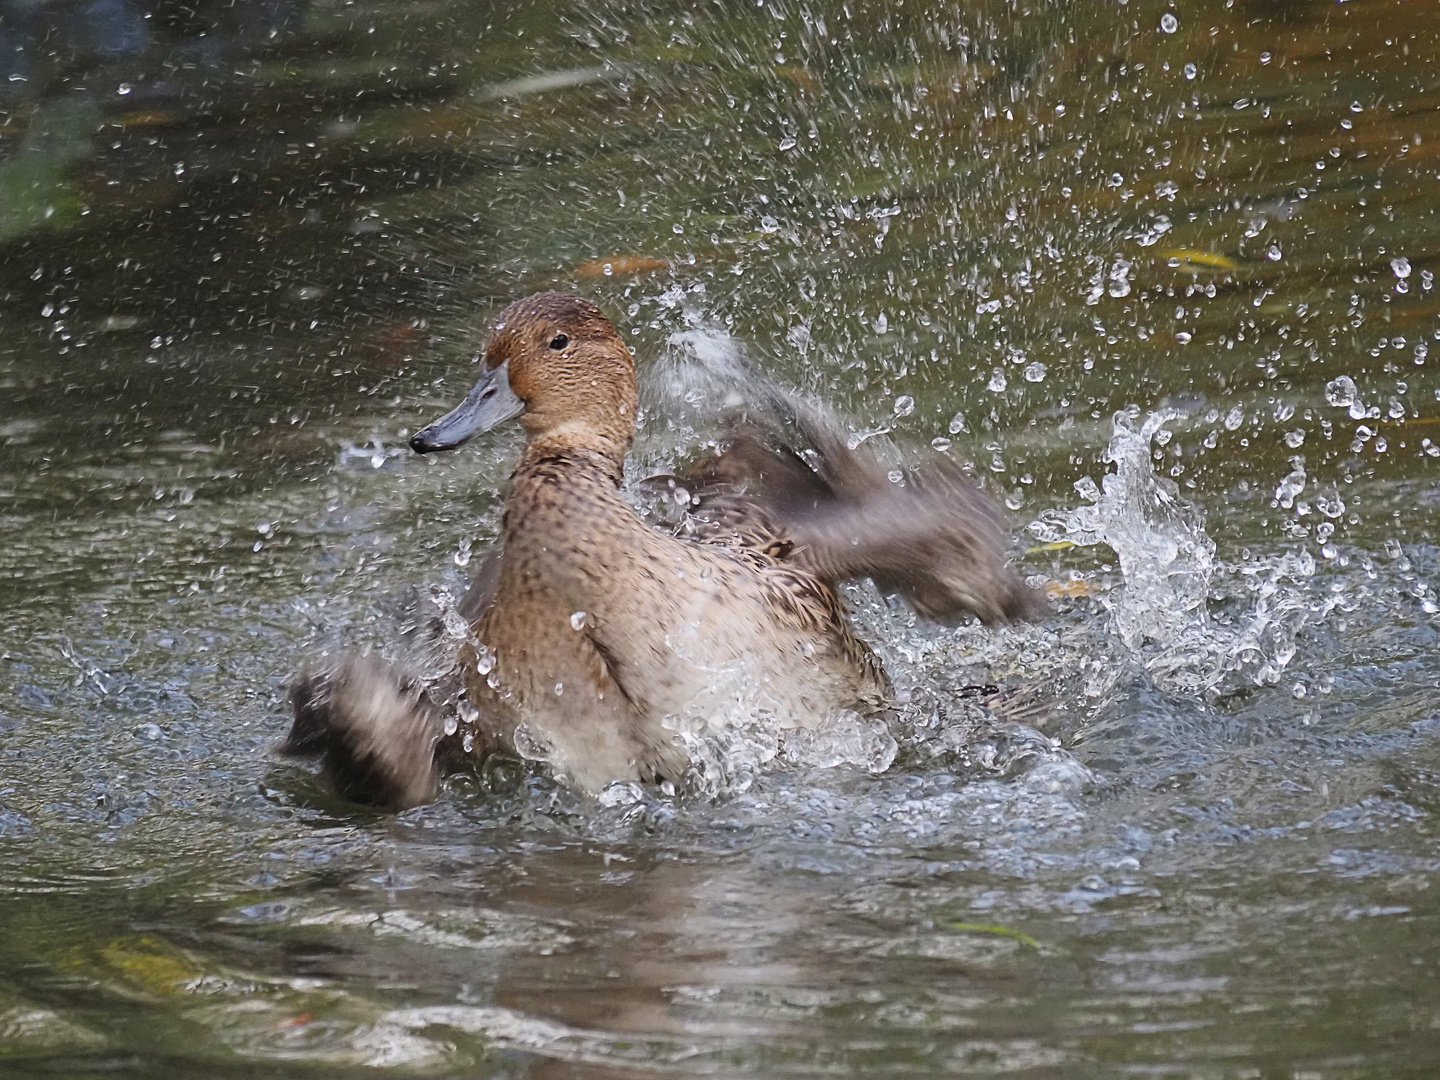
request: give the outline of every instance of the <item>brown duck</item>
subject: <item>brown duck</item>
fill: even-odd
[[[593,792],[613,781],[679,780],[687,765],[687,753],[666,719],[683,713],[720,672],[742,672],[743,707],[785,726],[817,726],[837,710],[883,711],[890,686],[881,664],[847,621],[835,587],[845,579],[871,577],[932,619],[972,613],[989,622],[1030,615],[1038,599],[1005,564],[995,509],[947,463],[939,459],[893,483],[876,462],[851,449],[821,419],[757,380],[764,419],[741,422],[726,449],[677,480],[693,494],[692,511],[675,532],[650,526],[622,496],[623,467],[636,428],[637,390],[635,363],[621,335],[596,306],[573,295],[549,291],[512,303],[496,320],[484,352],[482,377],[457,408],[411,438],[417,453],[451,449],[507,419],[520,418],[528,443],[511,479],[499,542],[459,607],[475,637],[460,655],[466,682],[460,716],[449,724],[415,678],[370,654],[352,654],[302,672],[291,691],[295,722],[282,751],[321,754],[330,781],[349,798],[402,809],[434,798],[440,771],[500,752],[542,756],[557,777]]]

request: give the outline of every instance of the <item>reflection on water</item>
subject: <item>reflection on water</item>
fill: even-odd
[[[1436,1067],[1437,611],[1440,395],[1435,379],[1440,26],[1400,1],[1090,5],[748,4],[50,3],[0,2],[0,686],[1,1069],[8,1075],[428,1072],[524,1075],[1430,1076]],[[438,803],[392,819],[334,801],[305,770],[265,755],[284,729],[283,686],[300,658],[336,644],[391,638],[416,606],[458,591],[493,532],[513,443],[502,436],[439,463],[401,453],[407,433],[467,383],[478,330],[505,300],[545,285],[593,295],[631,336],[649,383],[634,475],[669,468],[713,437],[713,412],[677,374],[697,340],[744,344],[756,364],[836,406],[859,437],[935,446],[965,461],[1010,511],[1023,567],[1057,596],[1047,619],[1021,628],[940,630],[858,587],[849,597],[903,695],[894,763],[880,774],[826,765],[822,747],[781,754],[715,799],[618,789],[588,801],[531,776],[460,778]],[[989,711],[972,688],[1006,688]]]

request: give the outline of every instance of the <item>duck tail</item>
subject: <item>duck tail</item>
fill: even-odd
[[[349,653],[302,669],[289,690],[295,719],[288,737],[275,748],[281,755],[321,755],[323,774],[339,795],[357,802],[400,810],[433,801],[439,788],[435,752],[443,731],[440,713],[421,688],[419,681],[373,654]]]

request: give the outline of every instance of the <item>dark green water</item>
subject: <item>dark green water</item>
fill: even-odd
[[[1440,379],[1440,19],[1416,2],[763,3],[283,3],[246,5],[0,4],[0,1070],[6,1076],[558,1076],[1428,1077],[1440,1073],[1440,618]],[[715,797],[617,791],[586,801],[539,779],[495,790],[458,782],[436,805],[388,818],[330,799],[305,767],[266,756],[287,725],[284,687],[302,658],[341,644],[391,641],[414,607],[462,586],[468,554],[494,535],[514,434],[435,460],[410,456],[403,437],[459,397],[486,321],[510,298],[553,286],[593,296],[631,337],[648,386],[635,475],[683,461],[714,434],[695,358],[740,345],[768,372],[831,403],[855,430],[957,455],[1008,508],[1025,571],[1061,593],[1041,623],[998,631],[928,627],[860,587],[849,598],[904,694],[896,763],[872,775],[855,747],[796,746]],[[956,689],[983,682],[1046,686],[1057,701],[1041,732],[979,717]]]

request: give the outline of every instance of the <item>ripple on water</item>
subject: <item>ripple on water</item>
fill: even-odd
[[[1435,357],[1435,27],[1407,3],[902,5],[882,0],[745,5],[534,4],[498,19],[490,4],[249,4],[223,17],[136,19],[134,3],[88,4],[121,53],[99,52],[70,4],[21,4],[4,52],[0,425],[0,1070],[159,1076],[265,1071],[631,1075],[1426,1076],[1435,1073],[1440,779]],[[886,728],[847,716],[828,734],[689,728],[704,774],[675,792],[622,785],[586,800],[517,765],[453,779],[437,804],[387,817],[333,799],[307,768],[265,756],[286,725],[285,684],[300,658],[440,621],[443,649],[414,660],[443,685],[464,632],[447,616],[492,536],[518,431],[437,460],[402,453],[408,431],[473,376],[477,328],[508,299],[539,284],[580,288],[616,315],[642,364],[644,410],[632,476],[665,472],[710,444],[756,368],[852,416],[847,431],[886,458],[913,444],[974,462],[980,483],[1054,542],[1016,556],[1057,594],[1047,619],[1004,629],[927,627],[865,585],[845,594],[895,679],[899,704]],[[631,492],[657,520],[677,512],[674,492]]]

